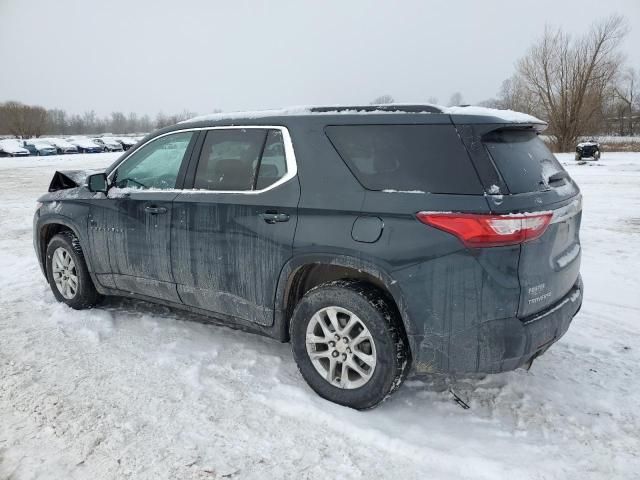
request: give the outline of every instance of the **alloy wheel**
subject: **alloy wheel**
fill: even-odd
[[[63,297],[69,300],[74,298],[78,292],[79,282],[76,266],[70,253],[64,247],[59,247],[54,252],[52,258],[52,271],[54,281],[58,290]]]
[[[317,372],[328,382],[334,386],[345,389],[355,389],[364,385],[372,378],[376,365],[376,353],[374,340],[366,325],[353,312],[337,306],[330,306],[322,309],[315,313],[309,322],[306,332],[306,350]]]

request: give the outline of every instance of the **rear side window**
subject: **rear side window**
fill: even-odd
[[[261,190],[271,185],[284,176],[287,172],[284,145],[282,137],[282,132],[278,130],[269,130],[260,164],[256,182],[256,190]]]
[[[549,181],[552,176],[565,171],[554,156],[535,132],[518,130],[497,130],[483,136],[483,142],[501,174],[511,193],[522,193],[549,190]]]
[[[207,132],[198,164],[193,188],[220,191],[238,191],[261,190],[271,185],[284,176],[287,172],[282,132],[278,130],[256,129],[216,129]]]
[[[420,191],[434,193],[469,194],[483,193],[483,189],[467,153],[453,125],[343,125],[325,127],[326,134],[340,155],[363,186],[370,190]]]

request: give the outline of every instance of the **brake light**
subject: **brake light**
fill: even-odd
[[[533,240],[543,235],[552,219],[552,212],[543,212],[532,214],[495,215],[477,214],[424,212],[417,212],[416,217],[423,223],[455,235],[468,247],[474,248],[513,245]]]

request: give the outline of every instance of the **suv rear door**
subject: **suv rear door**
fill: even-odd
[[[532,128],[477,125],[473,127],[476,139],[479,135],[481,147],[470,150],[475,161],[491,162],[495,166],[499,176],[494,185],[489,185],[487,198],[494,213],[528,212],[540,212],[549,211],[553,213],[550,225],[541,237],[522,244],[518,269],[521,292],[518,313],[518,318],[525,319],[555,304],[571,291],[577,281],[579,274],[581,250],[579,238],[579,230],[581,218],[581,197],[578,187]]]
[[[280,271],[287,260],[291,257],[300,192],[294,155],[288,132],[284,127],[216,127],[203,132],[187,174],[185,189],[193,189],[180,194],[174,199],[171,235],[172,269],[182,303],[241,320],[266,325],[273,324],[275,291]]]

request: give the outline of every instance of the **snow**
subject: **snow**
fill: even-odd
[[[70,143],[76,146],[78,146],[84,148],[94,148],[99,146],[90,139],[86,137],[73,137],[69,139],[66,140]]]
[[[510,110],[497,109],[475,106],[455,106],[444,108],[444,112],[453,115],[470,115],[493,116],[510,123],[546,123],[541,120],[533,116],[523,113]]]
[[[19,153],[30,153],[26,149],[22,147],[20,143],[16,140],[12,139],[8,139],[4,140],[0,140],[0,149],[6,153],[12,154]]]
[[[387,189],[383,189],[382,192],[385,193],[403,193],[420,194],[424,194],[427,193],[421,190],[403,190]]]
[[[587,141],[585,142],[581,142],[577,144],[577,147],[596,146],[600,145],[597,142],[593,141]]]
[[[45,191],[55,170],[104,168],[116,159],[119,153],[0,159],[0,438],[0,478],[185,479],[264,478],[531,479],[633,479],[640,470],[640,385],[637,368],[640,363],[640,248],[640,153],[604,153],[601,161],[578,165],[571,154],[557,155],[583,191],[582,264],[586,298],[569,332],[528,370],[478,377],[407,381],[391,399],[373,411],[357,412],[326,402],[310,390],[299,375],[288,346],[263,337],[194,321],[202,318],[139,301],[111,299],[97,309],[76,312],[55,301],[38,268],[31,242],[31,224],[36,198]],[[464,410],[454,402],[449,387],[471,408]]]
[[[319,106],[310,105],[305,106],[296,106],[286,107],[281,109],[216,113],[197,116],[179,123],[195,122],[202,121],[215,121],[241,119],[252,119],[277,116],[302,115],[331,115],[342,114],[346,115],[355,114],[402,114],[403,112],[384,110],[375,110],[364,113],[356,109],[350,110],[351,109],[318,112],[311,110]],[[454,115],[476,115],[496,117],[508,123],[538,123],[543,124],[544,122],[530,115],[510,110],[504,110],[473,106],[447,107],[421,103],[401,103],[385,105],[385,107],[397,106],[420,105],[435,107],[443,111],[442,113]],[[341,107],[337,104],[336,108]]]

